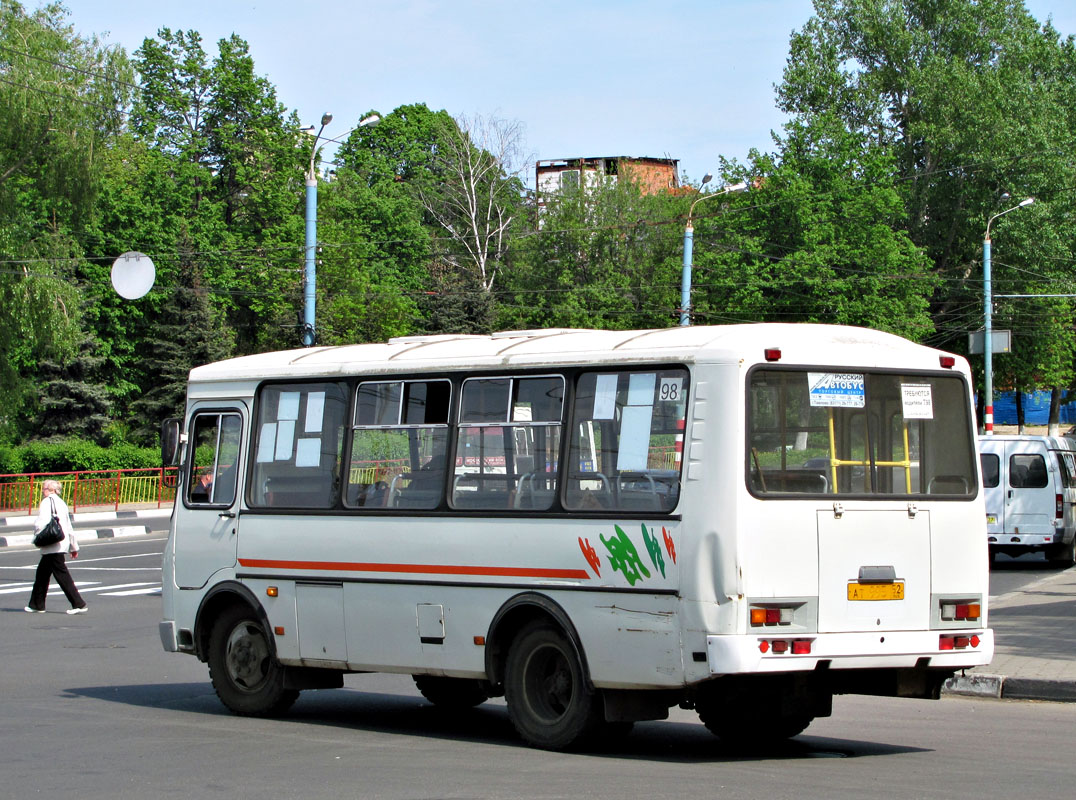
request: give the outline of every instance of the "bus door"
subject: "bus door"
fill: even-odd
[[[847,394],[837,400],[827,397],[813,402],[825,403],[832,479],[839,492],[817,515],[819,587],[818,631],[823,632],[921,630],[930,626],[931,572],[931,520],[928,502],[911,500],[912,495],[923,494],[933,470],[923,471],[921,462],[927,457],[922,426],[933,422],[934,406],[943,397],[937,388],[918,380],[891,375],[839,376],[848,386]],[[925,391],[931,401],[929,410],[915,405],[915,391]],[[935,478],[933,489],[940,491],[952,488]],[[964,478],[953,476],[953,486],[965,486]]]
[[[242,474],[241,459],[245,408],[195,407],[189,422],[183,478],[181,502],[176,504],[174,573],[176,585],[183,590],[203,587],[215,571],[235,565],[238,525],[238,476]]]

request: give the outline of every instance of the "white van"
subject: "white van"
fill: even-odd
[[[1071,566],[1076,560],[1076,450],[1071,440],[1058,437],[1023,435],[989,435],[979,437],[979,447],[985,493],[989,549],[991,558],[1000,553],[1016,556],[1026,552],[1042,551],[1050,561]]]

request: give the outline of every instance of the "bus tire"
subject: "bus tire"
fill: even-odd
[[[477,680],[425,675],[415,675],[413,678],[417,688],[424,698],[436,706],[450,710],[465,710],[481,704],[490,698],[483,683]]]
[[[532,623],[517,636],[509,651],[506,664],[505,696],[511,721],[521,737],[532,746],[553,750],[565,749],[585,739],[601,721],[601,706],[595,694],[589,690],[583,668],[573,646],[560,631],[544,623]]]
[[[696,699],[695,706],[700,719],[709,731],[730,745],[751,747],[779,742],[793,737],[804,731],[814,719],[814,715],[807,712],[781,712],[780,694],[775,697],[763,697],[746,692],[724,691],[718,690],[700,692]]]
[[[270,642],[263,626],[254,611],[248,607],[236,604],[225,609],[214,623],[210,637],[208,657],[209,672],[213,686],[222,703],[236,714],[247,716],[274,716],[285,712],[297,699],[299,691],[284,688],[284,670],[273,656]]]

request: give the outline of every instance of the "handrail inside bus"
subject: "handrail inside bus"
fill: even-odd
[[[830,407],[828,417],[830,456],[830,463],[834,493],[839,493],[837,478],[837,468],[846,466],[883,467],[896,467],[903,468],[905,473],[906,492],[911,494],[911,467],[912,463],[910,454],[908,424],[906,420],[902,422],[903,445],[904,459],[897,461],[878,461],[843,459],[838,459],[836,455],[834,419],[834,412]],[[870,491],[870,471],[868,468],[864,476],[867,491]]]

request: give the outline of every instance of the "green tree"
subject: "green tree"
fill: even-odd
[[[131,88],[131,70],[123,51],[102,47],[96,39],[78,36],[66,22],[67,12],[60,4],[48,4],[29,14],[20,3],[0,0],[0,120],[0,237],[0,333],[0,436],[14,436],[34,405],[36,391],[29,380],[39,359],[50,358],[63,361],[73,353],[80,338],[77,280],[83,253],[79,236],[93,209],[100,156],[122,119],[120,111]]]
[[[1063,272],[1044,269],[1044,263],[1059,264],[1073,256],[1072,235],[1058,236],[1044,226],[1073,216],[1071,190],[1076,174],[1070,154],[1076,141],[1074,44],[1071,38],[1062,41],[1051,25],[1039,25],[1017,0],[815,0],[816,15],[792,39],[784,80],[778,90],[779,106],[804,126],[824,117],[836,118],[845,129],[890,152],[905,208],[905,228],[930,259],[938,281],[931,308],[937,332],[930,341],[955,349],[963,348],[967,331],[982,326],[981,246],[986,219],[1005,208],[1006,197],[1036,195],[1055,207],[1048,213],[1035,210],[1025,216],[1040,225],[1036,235],[1013,241],[995,275],[1015,289],[1026,275],[1059,288]],[[1073,326],[1071,316],[1067,324],[1038,330],[1038,335],[1056,340],[1024,355],[1047,360],[1026,366],[1036,375],[1061,377],[1067,372]]]
[[[235,35],[218,42],[218,55],[210,62],[197,31],[178,32],[163,28],[156,39],[146,39],[135,56],[143,87],[132,113],[132,127],[139,137],[156,151],[173,158],[184,201],[183,215],[192,221],[186,233],[194,241],[206,285],[214,288],[213,302],[224,311],[240,353],[284,345],[285,329],[293,314],[302,250],[303,138],[295,115],[287,115],[268,79],[257,76],[247,43]]]
[[[934,283],[928,259],[903,230],[904,207],[895,183],[892,159],[885,147],[867,142],[861,133],[846,130],[835,117],[819,114],[805,122],[789,122],[774,157],[753,152],[750,165],[729,177],[753,181],[755,187],[749,194],[731,196],[724,211],[710,205],[697,207],[710,213],[696,221],[696,319],[728,321],[804,321],[881,328],[919,341],[933,331],[927,302]]]
[[[105,360],[97,354],[99,343],[92,337],[86,336],[80,344],[77,355],[63,364],[43,360],[39,366],[37,378],[42,388],[40,407],[35,426],[35,438],[62,439],[74,436],[103,445],[107,444],[107,432],[110,425],[111,399],[102,379],[102,366]]]
[[[135,423],[134,436],[141,444],[152,444],[163,419],[181,414],[184,406],[189,372],[193,367],[225,358],[230,348],[222,335],[197,265],[186,259],[180,266],[177,284],[168,292],[167,299],[153,323],[142,356],[149,379],[131,409]]]
[[[541,225],[535,233],[520,239],[510,255],[514,266],[505,275],[498,323],[506,327],[591,327],[617,329],[673,326],[678,315],[682,251],[682,227],[675,222],[687,209],[685,195],[673,193],[644,195],[635,182],[622,177],[590,186],[567,189],[547,199],[541,213]]]

